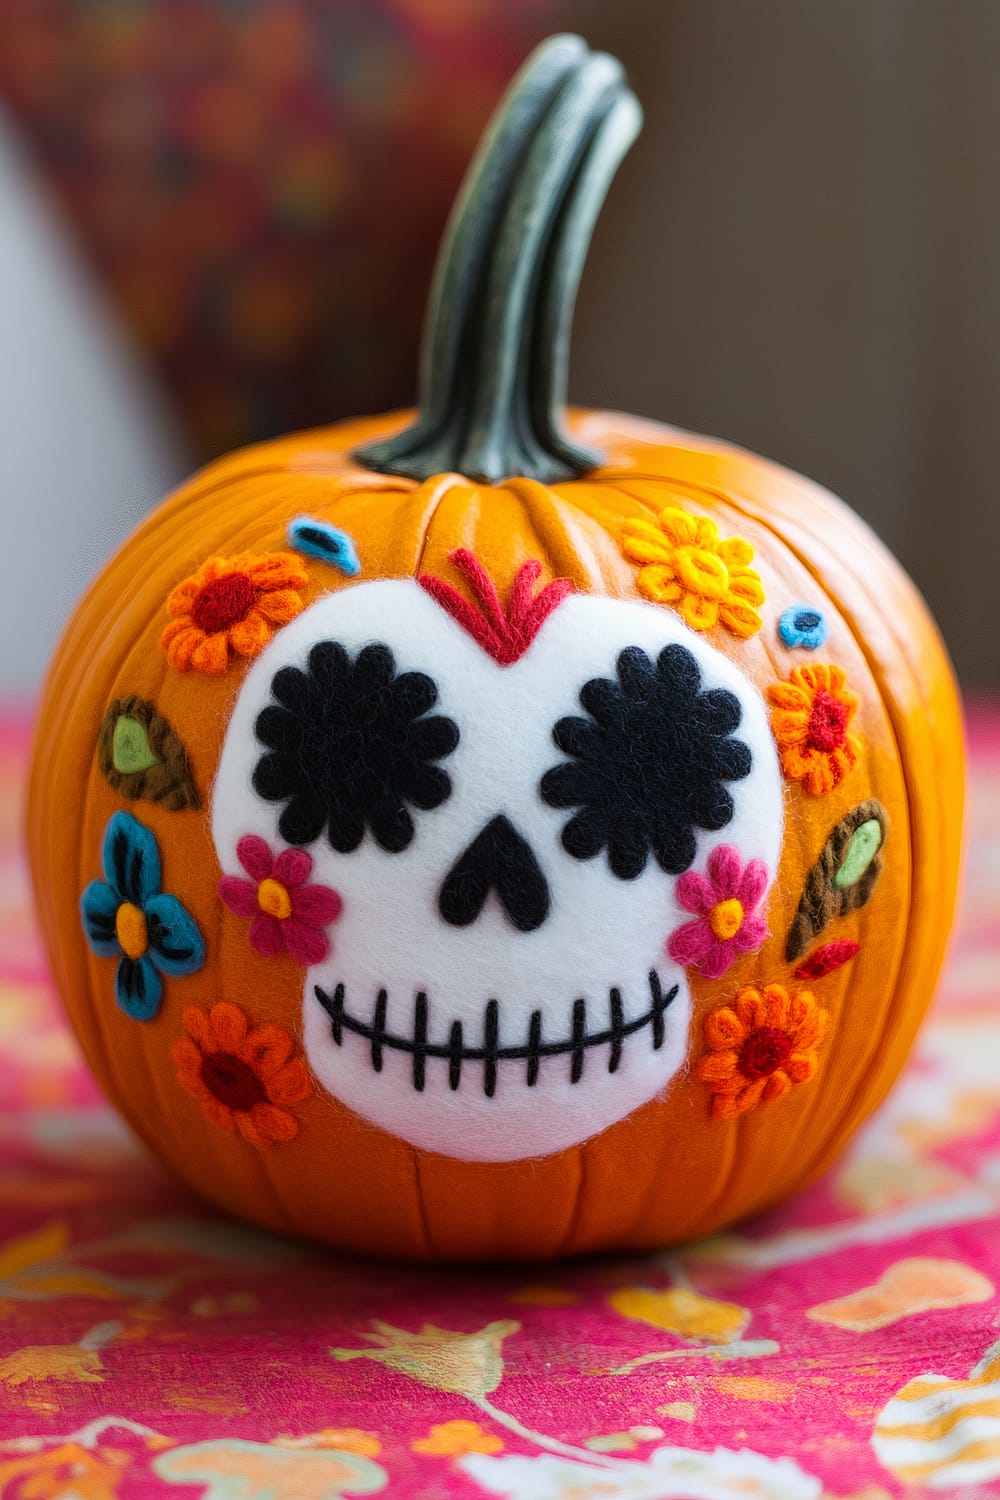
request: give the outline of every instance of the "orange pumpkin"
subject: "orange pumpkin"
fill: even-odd
[[[135,1130],[194,1189],[238,1215],[354,1250],[425,1259],[528,1258],[666,1244],[706,1233],[782,1199],[827,1167],[898,1075],[935,984],[952,915],[959,858],[963,763],[956,687],[922,600],[864,523],[817,485],[726,444],[610,413],[562,412],[569,317],[587,238],[613,170],[639,123],[618,65],[565,36],[546,43],[519,77],[475,164],[446,239],[430,309],[420,415],[390,414],[265,443],[215,463],[166,501],[121,548],[80,604],[53,663],[39,717],[28,813],[38,909],[57,982],[95,1075]]]

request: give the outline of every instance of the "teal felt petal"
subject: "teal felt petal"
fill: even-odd
[[[81,917],[89,945],[96,954],[103,957],[120,956],[121,950],[116,933],[116,914],[121,901],[109,885],[99,881],[92,881],[86,888],[80,898]]]
[[[121,1010],[134,1019],[147,1022],[157,1014],[162,999],[163,989],[162,981],[149,957],[145,955],[135,960],[123,957],[116,968],[114,987],[116,1001]]]
[[[147,901],[145,908],[148,932],[149,956],[158,969],[169,975],[183,975],[192,973],[201,968],[205,958],[204,940],[195,921],[176,898],[168,894],[157,894]]]
[[[103,861],[106,878],[120,899],[141,907],[159,890],[161,879],[160,859],[155,836],[129,813],[118,811],[111,817],[106,829],[103,848]]]

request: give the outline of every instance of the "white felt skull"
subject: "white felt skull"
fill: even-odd
[[[213,794],[213,835],[223,871],[238,876],[237,842],[254,833],[274,848],[303,844],[314,858],[313,879],[337,890],[343,902],[325,961],[303,972],[303,1040],[310,1065],[329,1093],[362,1116],[417,1146],[467,1160],[501,1161],[551,1153],[597,1133],[665,1089],[686,1058],[690,1015],[688,977],[665,952],[668,935],[690,916],[677,903],[677,878],[684,869],[703,870],[711,848],[724,843],[776,870],[782,827],[781,777],[763,703],[748,677],[669,611],[644,603],[571,593],[554,607],[518,658],[502,665],[416,579],[363,582],[320,598],[275,637],[247,674],[229,725]]]

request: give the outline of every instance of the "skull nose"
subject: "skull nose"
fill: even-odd
[[[491,890],[495,890],[509,922],[520,931],[529,932],[541,926],[549,912],[549,893],[547,881],[530,846],[505,815],[498,815],[488,822],[457,859],[442,882],[438,898],[439,911],[446,922],[455,926],[468,926],[478,918]]]

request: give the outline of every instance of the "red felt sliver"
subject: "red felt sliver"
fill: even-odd
[[[450,583],[433,575],[420,574],[417,581],[499,665],[511,665],[525,654],[548,617],[573,589],[572,581],[565,579],[553,579],[533,598],[532,589],[541,572],[541,564],[536,560],[527,560],[519,569],[511,586],[508,604],[505,611],[493,582],[483,566],[468,549],[459,548],[449,554],[451,560],[461,572],[475,597],[475,604]]]
[[[852,940],[842,940],[828,943],[817,949],[802,962],[793,972],[796,979],[811,980],[823,977],[839,968],[854,958],[860,950],[860,944]]]

